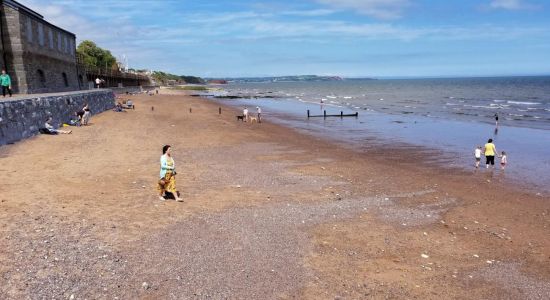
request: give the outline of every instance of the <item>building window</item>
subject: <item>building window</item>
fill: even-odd
[[[39,44],[40,46],[44,46],[44,27],[42,23],[38,23],[38,38]]]
[[[62,33],[58,32],[57,37],[58,51],[62,51],[62,45],[61,34]]]
[[[33,41],[32,22],[32,21],[30,17],[27,18],[26,31],[27,41],[30,43],[34,42]]]
[[[65,44],[64,51],[62,52],[67,53],[68,53],[68,48],[69,50],[68,44],[68,40],[66,36],[64,36],[64,46]]]
[[[44,72],[40,69],[38,69],[37,72],[39,83],[39,85],[41,88],[45,88],[46,86],[46,80]]]
[[[74,40],[70,39],[70,53],[73,57],[75,53],[75,44]]]
[[[64,72],[63,71],[62,75],[65,86],[66,87],[70,86],[69,85],[68,79],[66,73]]]
[[[49,44],[49,46],[52,50],[54,47],[53,34],[53,30],[50,28],[48,32]]]

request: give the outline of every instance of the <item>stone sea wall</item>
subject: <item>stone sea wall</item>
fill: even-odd
[[[11,98],[0,98],[0,145],[12,143],[38,134],[38,129],[43,127],[48,116],[52,117],[55,125],[59,126],[63,123],[67,123],[71,116],[76,111],[81,110],[85,103],[89,104],[92,115],[105,111],[114,107],[115,99],[114,93],[108,89],[98,89],[100,90],[69,92],[37,95],[27,95]]]

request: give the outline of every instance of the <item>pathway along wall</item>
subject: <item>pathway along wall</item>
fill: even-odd
[[[81,110],[85,103],[89,104],[92,115],[105,111],[114,107],[115,99],[114,93],[110,90],[106,89],[99,90],[58,93],[34,95],[26,95],[15,98],[0,98],[0,145],[12,143],[38,134],[38,129],[43,127],[48,116],[52,117],[54,121],[54,125],[60,125],[67,122],[75,111]]]

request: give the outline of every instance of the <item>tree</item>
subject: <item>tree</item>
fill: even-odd
[[[77,49],[77,53],[82,56],[85,64],[89,66],[100,68],[107,68],[111,69],[113,68],[117,68],[116,59],[109,50],[103,49],[99,47],[93,42],[88,40],[84,40],[78,45]]]

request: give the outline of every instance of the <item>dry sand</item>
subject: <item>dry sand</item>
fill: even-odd
[[[76,128],[72,135],[41,136],[0,148],[0,299],[255,299],[384,299],[388,298],[419,299],[550,299],[550,199],[500,181],[498,174],[488,171],[460,172],[417,163],[422,157],[397,149],[354,151],[271,123],[254,124],[237,122],[231,108],[223,107],[223,115],[218,115],[218,105],[198,98],[163,94],[131,96],[137,108],[123,113],[108,112],[92,117],[92,126]],[[178,169],[178,186],[186,202],[158,201],[155,188],[162,144],[171,144]]]

